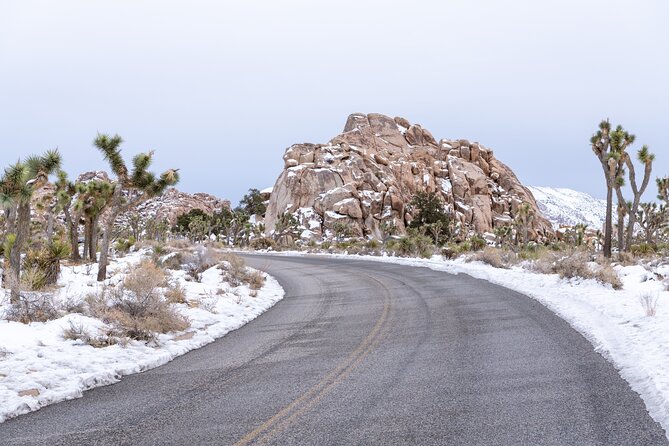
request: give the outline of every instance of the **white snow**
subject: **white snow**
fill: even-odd
[[[616,270],[624,285],[622,290],[615,290],[591,279],[560,279],[557,274],[546,275],[528,271],[522,265],[507,269],[499,269],[477,262],[466,263],[463,259],[445,260],[438,256],[428,259],[411,259],[386,256],[382,257],[335,255],[350,260],[355,259],[394,263],[429,268],[454,274],[467,274],[520,292],[538,301],[565,320],[591,342],[595,350],[611,362],[632,389],[641,396],[649,413],[665,430],[669,432],[669,297],[668,284],[661,279],[669,274],[669,265],[654,268],[648,265],[616,266]],[[647,317],[639,300],[644,294],[658,299],[657,315]],[[301,253],[286,253],[283,255],[304,255]]]
[[[260,193],[261,194],[271,194],[273,192],[274,186],[271,186],[261,190]]]
[[[100,320],[77,314],[71,314],[49,322],[25,324],[0,320],[0,423],[8,418],[32,411],[49,404],[82,396],[84,390],[117,382],[123,376],[159,366],[189,351],[203,346],[250,321],[283,298],[283,290],[275,279],[266,275],[266,284],[253,298],[247,286],[233,287],[222,281],[221,271],[214,267],[204,272],[201,283],[185,281],[185,271],[172,271],[171,280],[180,282],[187,289],[187,299],[196,305],[177,304],[178,311],[189,319],[191,326],[186,332],[160,334],[154,346],[138,341],[129,341],[126,346],[114,345],[102,348],[95,348],[80,341],[65,340],[62,335],[64,329],[69,328],[71,323],[94,335],[105,329],[105,324]],[[98,291],[102,286],[94,279],[96,271],[83,266],[64,267],[59,290],[55,296],[56,301],[81,300],[85,295]],[[142,251],[127,256],[109,266],[120,272],[141,259]],[[19,396],[19,392],[34,389],[40,393],[36,396]],[[3,289],[0,293],[0,313],[6,304],[6,294]],[[117,274],[107,283],[122,281],[122,274]]]

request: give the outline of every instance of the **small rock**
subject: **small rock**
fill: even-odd
[[[191,331],[174,337],[173,340],[178,341],[187,340],[192,339],[195,333]]]
[[[26,389],[28,390],[23,390],[18,392],[18,396],[20,397],[29,396],[36,397],[40,395],[40,393],[38,389]]]

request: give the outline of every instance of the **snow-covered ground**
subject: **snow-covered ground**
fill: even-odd
[[[114,345],[102,348],[95,348],[80,341],[63,339],[63,330],[70,328],[71,323],[95,335],[106,327],[101,320],[77,314],[71,314],[43,323],[25,324],[0,320],[0,422],[14,416],[32,411],[51,403],[81,397],[84,390],[117,382],[123,376],[159,366],[189,351],[205,345],[252,320],[283,298],[284,292],[276,280],[266,274],[266,283],[254,298],[248,286],[232,287],[222,279],[221,271],[213,267],[204,272],[201,283],[186,280],[185,271],[171,271],[170,280],[185,286],[188,304],[176,304],[179,312],[189,320],[190,326],[185,332],[162,334],[152,343],[129,341],[126,346]],[[64,267],[59,282],[61,287],[54,298],[58,301],[80,302],[86,295],[101,291],[101,285],[95,281],[96,270],[82,266]],[[123,279],[122,271],[139,262],[143,253],[138,251],[110,264],[110,269],[119,272],[109,280],[118,281]],[[4,290],[0,290],[0,313],[8,302]]]
[[[394,263],[429,268],[454,274],[464,273],[520,292],[537,300],[564,319],[590,341],[595,349],[614,365],[633,390],[641,395],[651,416],[669,433],[669,292],[663,278],[669,277],[669,265],[654,267],[638,265],[632,266],[616,266],[615,269],[624,284],[623,289],[615,290],[592,279],[561,279],[555,274],[546,275],[529,271],[521,266],[501,270],[479,262],[467,262],[462,258],[455,260],[443,260],[439,255],[429,259],[413,259],[385,256],[385,257],[332,255],[336,257]],[[640,300],[645,296],[657,300],[656,316],[647,316]],[[290,252],[283,255],[305,255],[297,252]]]

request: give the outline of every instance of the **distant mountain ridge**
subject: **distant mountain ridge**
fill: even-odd
[[[606,212],[606,200],[597,199],[585,193],[566,188],[555,188],[549,187],[527,186],[535,197],[538,206],[543,215],[552,223],[555,228],[561,225],[568,225],[572,226],[581,223],[587,224],[589,228],[594,230],[601,229],[604,223]]]

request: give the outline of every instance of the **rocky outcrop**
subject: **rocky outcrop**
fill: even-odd
[[[225,208],[230,210],[230,201],[220,199],[212,195],[204,193],[197,193],[191,194],[179,191],[175,188],[168,188],[162,195],[152,198],[141,204],[137,207],[136,211],[143,218],[155,218],[159,220],[167,220],[172,227],[175,223],[178,216],[189,212],[194,209],[199,209],[210,215]]]
[[[531,239],[540,240],[552,234],[551,224],[542,216],[530,191],[521,184],[511,169],[494,157],[492,150],[478,143],[465,140],[436,140],[429,131],[402,118],[392,118],[379,114],[353,114],[348,117],[343,132],[326,144],[297,144],[288,148],[284,155],[285,166],[272,191],[266,216],[266,229],[271,234],[278,216],[286,212],[295,213],[306,230],[304,236],[319,237],[338,224],[345,224],[353,235],[382,238],[384,222],[392,223],[401,234],[412,219],[408,205],[418,191],[439,193],[452,217],[466,230],[482,234],[492,232],[495,227],[510,224],[522,203],[529,203],[535,215],[530,232]]]

